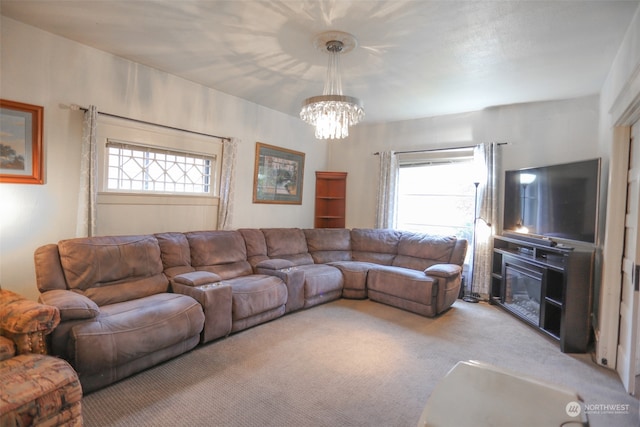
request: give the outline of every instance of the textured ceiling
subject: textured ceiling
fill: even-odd
[[[327,65],[327,55],[313,48],[313,37],[326,30],[339,30],[351,33],[358,39],[359,47],[342,57],[342,80],[345,94],[362,98],[367,115],[365,121],[391,121],[477,110],[490,106],[591,95],[599,92],[639,1],[365,1],[332,0],[328,1],[108,0],[0,0],[0,11],[5,16],[133,61],[143,64],[297,117],[303,98],[321,94]]]

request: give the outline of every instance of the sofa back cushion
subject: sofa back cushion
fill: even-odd
[[[336,261],[348,261],[352,259],[351,248],[351,239],[350,230],[338,228],[316,228],[312,229],[303,229],[305,235],[308,249],[315,263],[326,263]]]
[[[289,260],[296,265],[302,265],[313,264],[313,259],[309,253],[304,232],[298,228],[271,228],[267,229],[262,229],[267,247],[267,254],[269,258],[276,258]]]
[[[247,253],[247,259],[252,266],[254,267],[263,260],[269,259],[267,253],[267,247],[264,235],[261,229],[238,229],[244,239]]]
[[[154,236],[113,236],[82,238],[65,240],[58,243],[58,247],[62,269],[69,289],[80,293],[88,297],[100,306],[139,298],[168,291],[168,280],[164,274],[158,242]]]
[[[468,241],[465,239],[457,239],[450,258],[449,263],[458,265],[463,266],[466,255],[468,248]]]
[[[351,245],[353,253],[353,259],[357,261],[370,262],[385,265],[391,265],[397,253],[398,246],[402,232],[389,229],[351,229]]]
[[[247,259],[247,255],[245,243],[242,236],[238,231],[222,230],[210,231],[187,232],[185,235],[189,243],[191,256],[191,264],[196,270],[209,271],[217,274],[223,279],[227,279],[252,274],[252,268]]]
[[[456,245],[457,239],[455,236],[444,237],[440,236],[417,233],[403,232],[398,245],[398,253],[391,265],[418,270],[423,270],[435,264],[445,264],[450,262],[451,256]]]
[[[186,237],[183,233],[173,232],[154,234],[158,241],[161,252],[161,256],[164,272],[169,278],[185,273],[195,271],[191,264],[191,256],[189,243]]]

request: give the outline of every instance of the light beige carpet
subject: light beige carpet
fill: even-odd
[[[470,304],[458,300],[448,312],[438,318],[430,319],[371,301],[341,300],[292,314],[214,342],[85,397],[83,401],[86,426],[415,426],[429,395],[438,382],[458,361],[471,359],[489,363],[577,390],[588,404],[599,405],[616,404],[629,405],[628,412],[611,414],[601,409],[590,416],[591,426],[639,426],[638,401],[625,393],[615,373],[592,363],[589,355],[572,355],[560,353],[558,345],[498,308],[484,303]]]

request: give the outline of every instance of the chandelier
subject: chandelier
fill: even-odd
[[[349,127],[358,123],[364,118],[364,112],[362,102],[357,98],[343,95],[341,80],[339,72],[340,64],[340,55],[350,51],[357,46],[356,40],[351,34],[335,31],[319,34],[315,40],[315,47],[326,51],[329,55],[329,61],[323,95],[310,97],[304,100],[300,115],[301,119],[315,127],[315,138],[320,139],[341,139],[347,137],[349,133]]]

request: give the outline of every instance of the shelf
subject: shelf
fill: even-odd
[[[544,256],[538,255],[536,251],[534,251],[531,253],[525,252],[510,248],[497,248],[493,250],[504,255],[508,255],[518,257],[525,260],[547,267],[553,268],[559,270],[563,270],[565,266],[565,258],[560,259],[550,258],[548,256]]]
[[[560,331],[558,330],[550,330],[542,328],[541,330],[549,335],[550,335],[550,337],[556,340],[560,340]]]
[[[547,304],[544,308],[543,330],[550,334],[558,340],[562,340],[561,333],[561,325],[563,321],[562,316],[562,311],[561,304],[558,305],[554,304]]]
[[[345,228],[346,204],[346,172],[328,172],[316,171],[316,186],[314,224],[315,228]]]
[[[553,299],[549,297],[545,297],[545,302],[554,306],[558,308],[561,308],[563,304],[562,301],[556,300]]]

